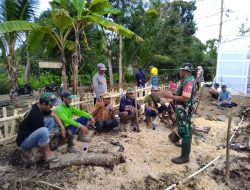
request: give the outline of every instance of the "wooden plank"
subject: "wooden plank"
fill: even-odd
[[[6,121],[4,121],[4,137],[8,137],[9,135],[9,126],[8,128],[9,123]],[[3,112],[3,117],[7,117],[7,112],[6,107],[4,107],[2,108]]]
[[[21,113],[23,114],[20,114],[16,116],[12,116],[0,118],[0,122],[9,121],[13,120],[14,119],[19,119],[23,117],[24,117],[25,113]]]
[[[1,140],[2,139],[4,138],[1,130],[0,131],[0,142]]]
[[[14,135],[17,122],[16,123],[16,119],[13,119],[12,121],[10,133],[10,137]],[[14,115],[15,117],[18,113],[18,111],[16,108],[14,111]]]
[[[61,68],[61,63],[59,62],[55,62],[43,61],[39,61],[39,67],[42,68]]]
[[[0,135],[0,145],[2,145],[2,144],[8,144],[8,143],[11,143],[15,141],[16,138],[16,135],[10,137],[7,137],[7,138],[1,138],[1,135]],[[0,133],[1,134],[1,133]]]

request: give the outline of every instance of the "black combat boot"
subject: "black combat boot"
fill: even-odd
[[[176,164],[181,164],[189,162],[189,157],[191,149],[191,142],[192,137],[191,137],[187,140],[183,140],[182,138],[182,144],[181,148],[182,148],[181,152],[181,156],[176,158],[173,158],[171,161]]]

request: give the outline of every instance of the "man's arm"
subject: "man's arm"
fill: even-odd
[[[61,130],[61,132],[64,139],[66,136],[65,128],[60,119],[56,114],[52,111],[50,115],[50,116],[54,118],[57,124],[60,126]]]
[[[92,118],[91,117],[91,115],[89,113],[82,111],[78,109],[73,106],[72,107],[72,113],[77,116],[82,116],[87,118],[88,119]]]
[[[103,105],[100,104],[103,102],[97,102],[95,106],[93,111],[92,112],[92,116],[95,118],[97,114],[103,106]]]
[[[55,109],[54,111],[55,113],[60,119],[64,124],[66,123],[75,127],[78,127],[79,125],[79,123],[70,118],[69,118],[59,109]]]
[[[186,102],[191,98],[193,89],[193,83],[189,81],[189,83],[188,81],[184,88],[181,96],[178,96],[163,92],[164,93],[161,93],[162,96],[166,98],[168,98],[181,102]]]
[[[93,89],[96,95],[96,98],[100,98],[100,95],[98,89],[98,77],[97,79],[96,74],[93,78],[93,82],[92,80],[93,84]]]

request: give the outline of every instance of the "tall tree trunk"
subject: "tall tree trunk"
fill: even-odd
[[[26,67],[25,71],[24,80],[24,84],[28,84],[30,73],[31,68],[31,64],[28,49],[26,53],[27,59]]]
[[[112,64],[112,54],[111,49],[109,49],[107,50],[108,54],[108,61],[109,73],[110,87],[113,87],[114,85],[113,75]]]
[[[80,39],[80,27],[81,27],[79,23],[76,27],[75,36],[75,51],[72,56],[72,60],[73,76],[73,92],[76,93],[77,93],[78,87],[78,67],[81,61],[82,57],[81,58],[80,42],[79,37]]]
[[[119,39],[119,86],[122,87],[122,77],[123,79],[122,74],[122,61],[123,57],[122,56],[122,48],[123,46],[122,41],[122,37],[120,34]]]
[[[7,67],[8,72],[8,76],[10,83],[10,87],[11,91],[15,91],[17,88],[17,70],[14,55],[15,57],[15,41],[11,41],[10,45],[9,46],[9,53],[7,57],[8,66]]]
[[[61,58],[62,70],[63,84],[63,88],[65,91],[68,87],[67,82],[66,67],[66,63],[65,54],[63,50],[61,53]]]

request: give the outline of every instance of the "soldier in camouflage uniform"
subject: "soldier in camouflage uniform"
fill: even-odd
[[[176,164],[182,164],[188,162],[189,162],[189,156],[191,149],[191,141],[192,137],[191,124],[191,120],[194,108],[194,102],[196,90],[196,84],[195,79],[191,74],[193,68],[192,64],[188,63],[186,63],[181,66],[180,71],[180,77],[182,78],[180,86],[177,90],[177,91],[176,95],[172,95],[165,92],[160,93],[163,97],[173,99],[174,107],[176,115],[176,124],[178,127],[178,135],[181,137],[182,141],[181,147],[182,149],[181,156],[176,158],[172,158],[172,162]]]

